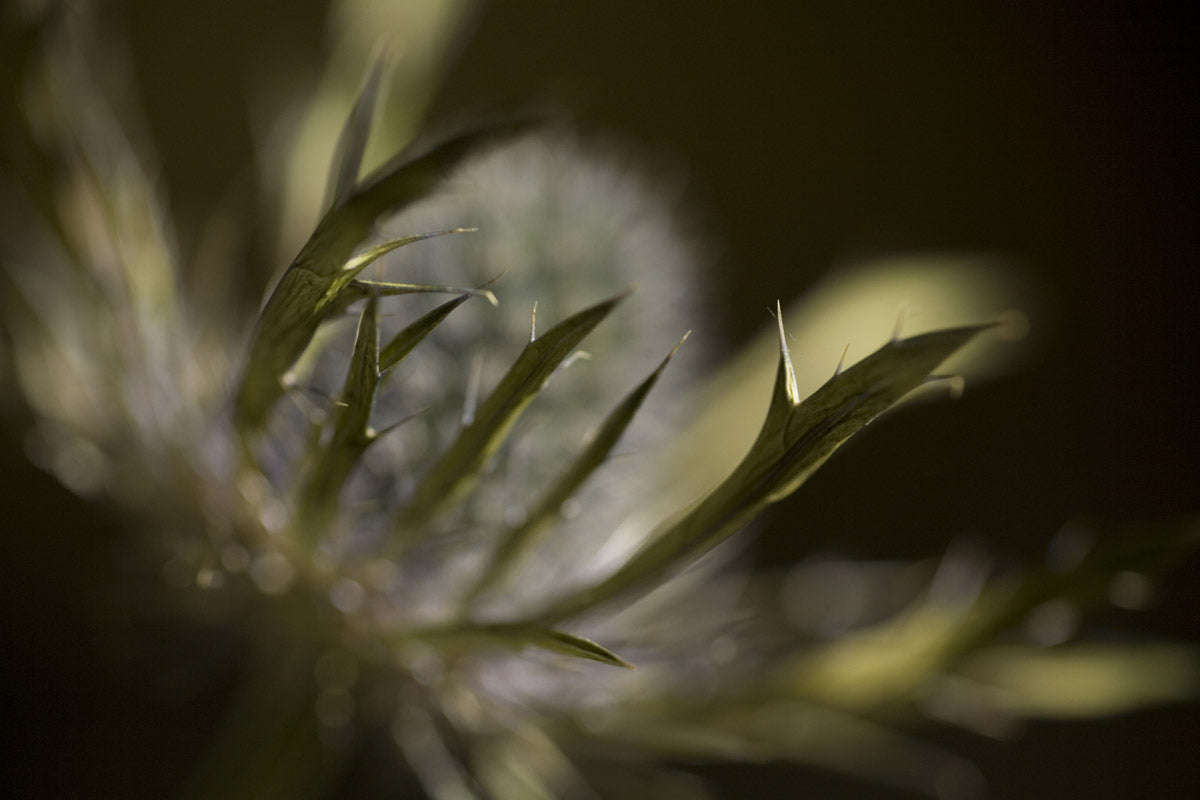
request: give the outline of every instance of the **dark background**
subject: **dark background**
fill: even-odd
[[[1004,254],[1023,264],[1047,306],[1037,354],[1015,374],[969,393],[960,403],[911,408],[852,443],[776,514],[761,541],[764,559],[785,560],[813,546],[863,558],[934,554],[965,533],[1004,555],[1034,556],[1064,522],[1083,519],[1107,530],[1132,521],[1194,515],[1199,504],[1200,436],[1195,398],[1198,120],[1196,28],[1167,4],[1088,2],[1044,4],[872,3],[527,2],[490,4],[447,80],[433,117],[459,118],[463,111],[549,97],[589,125],[623,134],[686,165],[692,193],[721,248],[715,291],[725,299],[731,344],[758,330],[774,297],[796,296],[840,260],[918,250],[978,251]],[[197,707],[161,719],[129,678],[93,659],[79,583],[93,554],[45,538],[48,532],[95,528],[97,515],[21,464],[14,442],[6,440],[3,466],[23,486],[4,527],[39,533],[4,542],[4,638],[27,644],[15,685],[29,688],[2,697],[32,729],[22,732],[27,766],[46,764],[63,797],[97,785],[116,797],[130,773],[170,786],[171,753],[196,747],[187,722]],[[266,63],[313,72],[321,59],[321,2],[129,2],[112,7],[127,19],[143,95],[186,243],[189,219],[211,205],[251,156],[242,85]],[[1089,724],[1034,724],[1016,744],[958,743],[985,768],[995,797],[1183,797],[1200,791],[1200,718],[1193,705]],[[1200,570],[1194,558],[1165,580],[1157,607],[1138,616],[1103,611],[1095,623],[1200,639]],[[797,771],[766,772],[714,769],[741,796],[769,795],[800,775],[815,796],[890,797],[880,790]]]

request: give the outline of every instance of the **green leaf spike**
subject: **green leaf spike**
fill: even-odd
[[[336,511],[339,492],[362,454],[377,436],[368,425],[379,378],[379,357],[377,299],[371,296],[367,302],[360,317],[357,335],[343,390],[330,415],[328,440],[312,458],[306,476],[299,484],[297,499],[297,530],[306,544],[312,546],[326,530]]]
[[[510,136],[526,129],[528,125],[515,123],[472,130],[448,139],[417,158],[399,158],[382,168],[340,203],[328,211],[275,288],[260,315],[234,402],[234,424],[244,440],[259,429],[285,387],[285,375],[307,347],[319,325],[335,310],[345,307],[339,297],[367,265],[393,249],[439,234],[422,234],[391,241],[353,257],[353,250],[367,237],[376,220],[385,214],[394,213],[425,196],[439,184],[444,175],[474,151],[502,136]],[[432,288],[411,291],[446,291]]]
[[[417,641],[430,645],[452,657],[457,652],[472,652],[489,648],[518,650],[533,647],[569,656],[633,670],[633,665],[597,643],[586,638],[529,622],[480,624],[466,623],[454,626],[414,630],[401,634],[399,642]]]
[[[473,419],[429,470],[419,484],[411,503],[398,519],[398,529],[401,540],[408,538],[416,528],[428,521],[447,505],[460,498],[475,482],[489,458],[501,445],[519,416],[542,388],[555,370],[628,293],[624,293],[576,313],[527,345],[493,392],[476,412]]]
[[[606,580],[563,598],[544,612],[541,619],[554,620],[573,616],[624,593],[651,586],[694,561],[736,532],[767,506],[789,495],[848,438],[923,382],[938,365],[988,325],[948,329],[892,341],[868,357],[835,376],[802,403],[798,401],[794,374],[780,321],[780,357],[772,399],[760,433],[743,460],[718,487],[680,517],[666,523],[649,538],[649,543]]]
[[[509,571],[551,520],[557,516],[562,506],[604,462],[630,423],[669,362],[688,337],[688,333],[676,345],[651,374],[630,391],[612,411],[576,458],[542,494],[531,507],[520,524],[510,528],[501,535],[499,545],[480,578],[465,600],[468,605],[498,583]]]

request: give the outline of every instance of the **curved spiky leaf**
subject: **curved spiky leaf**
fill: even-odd
[[[438,306],[401,330],[384,345],[380,354],[380,372],[386,374],[397,365],[430,333],[447,318],[450,313],[468,299],[471,295],[463,294]]]
[[[344,293],[360,272],[380,257],[402,246],[450,232],[450,230],[408,236],[381,244],[349,260],[339,271],[323,274],[294,263],[285,273],[261,312],[247,360],[235,407],[236,421],[244,434],[257,427],[284,390],[283,378],[307,348],[317,329],[332,313],[342,310],[360,295],[347,299]],[[443,291],[442,287],[428,287],[425,291]]]
[[[359,95],[345,122],[337,143],[330,180],[331,206],[336,207],[351,194],[357,182],[373,119],[383,73],[384,59],[382,54],[376,58]]]
[[[430,469],[417,487],[413,500],[398,521],[402,536],[437,513],[442,507],[460,497],[476,480],[488,459],[503,442],[519,416],[545,384],[552,374],[589,332],[596,327],[629,292],[625,292],[573,315],[527,345],[493,392],[479,408],[472,422],[463,429],[455,440]]]
[[[528,128],[525,123],[509,123],[470,130],[449,138],[416,158],[404,152],[360,183],[359,187],[339,206],[330,210],[322,219],[294,261],[293,267],[302,267],[320,275],[337,274],[350,259],[352,251],[366,238],[373,224],[383,215],[397,212],[424,197],[439,185],[446,175],[470,154],[502,137],[514,135]]]
[[[374,174],[340,204],[326,213],[269,298],[259,318],[235,401],[235,424],[244,437],[258,429],[284,389],[283,378],[307,346],[340,295],[368,263],[394,248],[428,237],[428,233],[383,244],[354,259],[351,253],[367,236],[373,223],[384,214],[398,211],[434,189],[446,173],[476,149],[502,135],[513,135],[527,126],[513,124],[472,130],[451,138],[417,158],[399,158]]]
[[[488,566],[468,597],[468,603],[483,594],[503,577],[548,521],[556,516],[564,503],[573,495],[594,471],[604,463],[671,359],[687,338],[687,333],[649,376],[624,397],[573,461],[541,495],[526,514],[524,520],[501,535],[499,545]]]
[[[343,290],[338,304],[347,306],[367,296],[387,297],[421,293],[456,293],[467,297],[474,296],[482,297],[493,307],[498,306],[498,301],[493,293],[485,287],[474,288],[435,284],[420,284],[363,280],[354,280]]]
[[[938,331],[892,342],[833,378],[803,402],[796,402],[794,378],[782,330],[779,366],[772,400],[758,437],[739,465],[718,487],[680,517],[663,525],[643,548],[606,580],[563,599],[545,612],[545,619],[569,617],[632,589],[649,585],[695,560],[737,531],[766,507],[791,493],[854,433],[922,383],[940,363],[987,326],[975,326]]]
[[[351,259],[340,273],[330,276],[322,276],[294,265],[286,272],[261,313],[247,361],[235,408],[239,427],[245,433],[257,427],[284,389],[283,377],[300,358],[323,322],[369,294],[380,296],[419,293],[453,293],[480,294],[495,305],[495,298],[490,291],[440,285],[381,283],[354,280],[358,274],[377,259],[402,246],[435,237],[471,229],[453,229],[407,236],[381,244]]]
[[[402,152],[362,181],[359,188],[343,207],[345,219],[343,224],[358,224],[368,226],[384,213],[394,213],[426,195],[440,184],[450,171],[483,148],[528,132],[537,123],[529,119],[516,119],[478,126],[461,132],[444,140],[423,154],[414,157],[407,152]]]
[[[523,626],[516,630],[524,637],[527,644],[562,654],[598,662],[633,670],[633,665],[597,643],[586,638],[558,630],[533,626]]]
[[[473,652],[490,648],[520,650],[529,646],[574,657],[629,669],[634,668],[631,664],[601,645],[589,639],[552,628],[531,623],[519,622],[479,624],[466,623],[449,627],[430,628],[406,633],[399,637],[401,641],[419,641],[451,654]]]
[[[400,247],[420,241],[452,234],[475,232],[476,228],[455,228],[402,237],[382,243],[352,258],[345,266],[343,271],[335,280],[333,288],[336,294],[323,313],[323,318],[328,318],[340,313],[356,302],[369,296],[384,297],[423,293],[451,293],[482,296],[493,306],[499,305],[493,293],[485,287],[477,288],[460,287],[437,284],[420,284],[366,280],[355,277],[368,266],[383,256]]]
[[[374,295],[382,297],[421,293],[457,293],[467,296],[478,296],[484,298],[493,307],[498,306],[498,301],[493,293],[484,287],[479,289],[438,284],[419,284],[379,281],[356,280],[351,283],[347,289],[347,294],[353,296],[361,296]]]
[[[369,422],[379,378],[379,356],[377,298],[370,297],[360,317],[357,335],[343,390],[331,413],[327,441],[318,444],[317,452],[311,457],[306,476],[299,486],[297,512],[297,528],[310,545],[321,535],[336,509],[338,494],[362,454],[374,439]]]

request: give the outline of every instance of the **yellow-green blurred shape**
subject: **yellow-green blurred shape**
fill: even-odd
[[[992,648],[970,659],[962,673],[984,690],[988,702],[1011,714],[1026,717],[1085,718],[1118,714],[1142,707],[1194,698],[1200,690],[1200,657],[1195,649],[1177,644],[1097,644],[1072,645],[1049,648],[1001,647]]]

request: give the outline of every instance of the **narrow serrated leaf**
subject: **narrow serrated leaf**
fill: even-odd
[[[488,459],[503,442],[519,416],[542,388],[555,370],[587,334],[597,326],[629,292],[625,292],[575,314],[557,325],[540,338],[528,344],[494,390],[477,411],[472,422],[461,431],[456,439],[428,471],[416,489],[413,500],[398,521],[401,537],[436,514],[441,508],[460,497],[475,481]]]
[[[633,670],[633,665],[597,643],[588,639],[558,630],[528,626],[522,629],[528,638],[528,643],[550,651]]]
[[[401,636],[401,641],[421,641],[453,655],[461,652],[468,653],[487,648],[518,650],[528,647],[535,647],[552,652],[629,669],[634,668],[631,664],[596,642],[579,636],[536,624],[521,623],[468,623],[447,627],[412,631]]]
[[[376,107],[383,72],[384,58],[382,54],[377,56],[360,93],[345,122],[338,141],[330,177],[331,207],[336,207],[352,193],[357,183]]]
[[[485,288],[477,288],[463,287],[439,284],[418,284],[362,280],[357,280],[351,283],[349,290],[355,294],[364,295],[371,294],[382,297],[397,296],[406,294],[423,293],[456,293],[468,296],[478,296],[483,298],[494,307],[498,306],[498,301],[493,293]]]
[[[452,299],[430,311],[395,335],[381,350],[379,370],[381,374],[386,375],[402,360],[455,309],[472,296],[482,296],[494,306],[498,303],[488,287],[498,279],[494,278],[483,285],[474,289],[465,290],[460,296]],[[385,294],[387,290],[380,290]]]
[[[714,490],[676,520],[665,523],[644,548],[604,581],[568,596],[545,612],[543,618],[552,620],[571,616],[626,592],[652,584],[695,560],[737,531],[770,504],[790,494],[847,439],[921,383],[938,365],[987,325],[938,331],[892,342],[830,380],[802,403],[795,404],[787,351],[781,339],[780,365],[773,398],[764,425],[750,450],[733,472]]]
[[[448,173],[469,157],[483,148],[528,132],[535,123],[527,118],[499,122],[468,129],[444,140],[420,156],[413,158],[407,153],[401,153],[367,177],[345,206],[347,217],[369,224],[384,213],[393,213],[422,197],[438,186]]]
[[[685,334],[654,371],[625,396],[607,417],[585,447],[530,508],[521,524],[508,529],[500,536],[500,542],[485,571],[467,597],[467,604],[480,596],[499,581],[534,540],[546,523],[560,513],[561,507],[604,462],[630,423],[669,362],[689,335]]]
[[[335,512],[339,493],[361,456],[374,438],[369,422],[379,378],[379,357],[377,299],[371,296],[364,306],[343,390],[330,416],[328,441],[323,444],[318,443],[318,450],[311,459],[306,476],[301,482],[297,502],[297,528],[310,545],[320,535]]]
[[[487,287],[474,288],[435,284],[419,284],[361,280],[354,280],[345,288],[338,303],[348,306],[359,299],[371,295],[381,297],[387,297],[421,293],[461,294],[468,297],[477,296],[484,298],[493,308],[499,304],[495,296]]]
[[[390,242],[353,259],[353,250],[366,238],[376,220],[385,213],[396,212],[430,193],[450,170],[483,145],[526,129],[528,125],[508,124],[471,130],[449,139],[414,159],[404,154],[369,177],[341,203],[327,212],[270,296],[260,316],[234,403],[235,424],[244,438],[258,429],[284,390],[284,376],[306,348],[316,330],[344,290],[365,266],[390,249],[428,237],[429,233]]]
[[[476,288],[460,287],[437,284],[420,284],[365,280],[356,278],[367,266],[396,249],[416,242],[453,234],[475,232],[476,228],[456,228],[412,235],[384,242],[350,259],[340,274],[334,278],[330,291],[335,295],[323,312],[323,319],[340,313],[354,303],[368,296],[384,297],[423,293],[448,293],[482,296],[495,307],[498,303],[493,293],[485,287]]]
[[[343,292],[360,272],[376,259],[399,247],[446,233],[436,232],[403,237],[372,248],[354,259],[338,273],[320,274],[295,264],[285,273],[268,300],[259,318],[236,401],[237,422],[243,431],[253,430],[260,423],[284,389],[283,378],[307,348],[319,326],[332,313],[349,305],[342,297]]]
[[[386,343],[380,352],[380,372],[386,374],[402,361],[417,345],[448,317],[450,313],[468,299],[471,295],[463,294],[438,306],[401,330]]]
[[[406,236],[384,242],[371,248],[366,251],[347,260],[338,275],[340,282],[348,283],[354,278],[367,266],[387,254],[400,247],[419,241],[459,233],[475,232],[476,228],[455,228]]]

